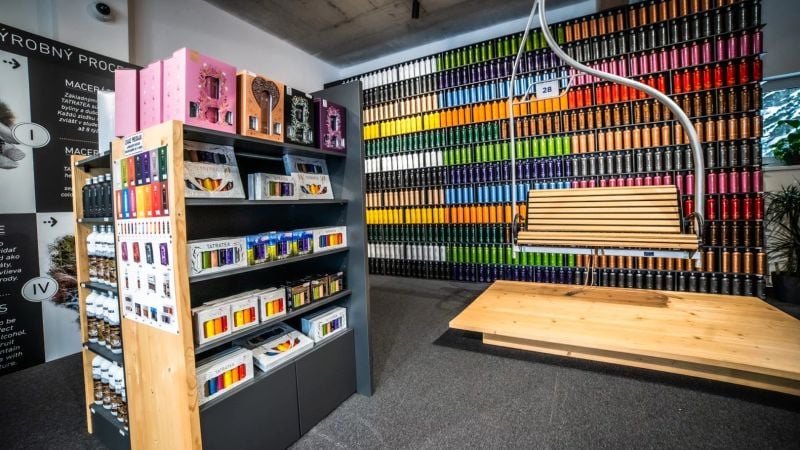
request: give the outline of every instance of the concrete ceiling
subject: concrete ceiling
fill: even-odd
[[[421,0],[420,19],[411,19],[412,0],[205,0],[210,3],[306,51],[335,66],[345,67],[451,36],[527,16],[532,0]],[[581,0],[549,0],[547,10],[576,3]]]

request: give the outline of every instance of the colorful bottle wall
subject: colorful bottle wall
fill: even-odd
[[[512,255],[512,188],[518,200],[527,198],[527,190],[676,184],[684,216],[701,207],[705,214],[700,268],[686,260],[648,257],[596,257],[594,282],[603,285],[763,296],[765,266],[761,156],[762,25],[760,0],[651,0],[552,25],[552,33],[567,52],[586,64],[641,81],[670,95],[691,118],[704,146],[706,194],[704,205],[693,205],[694,169],[686,134],[667,108],[643,93],[569,69],[547,48],[539,29],[529,33],[514,89],[516,96],[533,83],[556,79],[566,89],[570,73],[576,75],[570,89],[561,97],[515,105],[516,148],[510,148],[507,98],[513,57],[520,43],[522,33],[481,42],[355,77],[363,82],[370,268],[371,273],[484,282],[505,279],[559,283],[585,283],[589,256],[534,253]],[[526,217],[524,203],[519,203],[519,217]],[[516,171],[517,185],[511,185],[511,171]],[[689,220],[685,220],[684,232],[692,232]],[[511,167],[511,152],[515,152],[516,164]]]

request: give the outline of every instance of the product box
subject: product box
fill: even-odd
[[[115,101],[116,95],[114,91],[109,91],[97,90],[97,123],[98,145],[98,154],[104,154],[109,153],[111,149],[111,144],[116,138],[116,120]]]
[[[299,173],[294,173],[292,176],[294,180],[298,194],[298,199],[333,199],[334,197],[330,180],[328,175],[322,175]]]
[[[308,146],[315,146],[316,130],[313,109],[313,99],[310,95],[286,86],[285,88],[284,103],[285,130],[284,142]]]
[[[261,173],[248,174],[248,199],[253,200],[296,200],[298,197],[296,191],[294,178],[290,176]]]
[[[287,313],[286,300],[286,292],[285,288],[281,287],[279,288],[272,288],[259,292],[258,297],[258,301],[260,308],[260,318],[261,322],[285,315]]]
[[[236,94],[235,67],[187,48],[183,48],[175,52],[172,57],[163,61],[163,120],[179,120],[190,125],[231,133],[236,133],[236,117],[237,103]]]
[[[297,310],[311,303],[310,286],[310,281],[306,279],[287,283],[286,287],[287,309],[289,311]]]
[[[283,155],[284,168],[287,175],[291,175],[295,173],[313,174],[322,175],[328,175],[327,163],[324,159],[292,155]]]
[[[254,265],[264,263],[272,260],[276,254],[276,246],[274,233],[260,233],[260,234],[245,236],[246,243],[247,261],[248,265]]]
[[[235,347],[217,355],[212,359],[201,362],[196,370],[198,401],[200,405],[234,389],[253,378],[253,355],[250,350]]]
[[[312,348],[314,344],[312,340],[298,331],[285,324],[279,324],[266,330],[262,333],[239,344],[252,349],[253,361],[256,366],[261,370],[266,372],[285,361],[298,356]]]
[[[119,137],[131,135],[139,131],[139,72],[134,69],[117,69],[114,73],[114,82],[115,96],[114,107],[115,135]]]
[[[226,238],[222,239],[212,239],[193,241],[188,243],[188,248],[190,276],[219,272],[223,271],[247,266],[246,253],[246,243],[244,238]]]
[[[276,252],[275,259],[283,259],[287,258],[291,256],[291,252],[294,235],[290,230],[285,232],[274,232],[276,237]]]
[[[244,198],[244,192],[233,148],[232,146],[219,145],[190,141],[184,141],[184,170],[185,198]]]
[[[335,226],[337,227],[313,228],[310,230],[313,234],[314,243],[313,244],[313,252],[316,253],[347,247],[347,226]]]
[[[291,256],[298,256],[312,253],[313,249],[313,233],[309,230],[294,230],[292,233],[292,245],[290,251]]]
[[[229,304],[223,303],[222,304],[202,305],[192,309],[192,314],[194,323],[195,337],[196,344],[201,345],[231,334],[231,309]]]
[[[342,106],[319,98],[314,100],[318,137],[317,141],[321,149],[344,152],[346,151],[346,109]]]
[[[336,273],[328,275],[328,295],[333,295],[344,290],[345,286],[344,272],[336,272]]]
[[[328,296],[328,275],[318,275],[310,279],[310,287],[309,289],[311,297],[312,302],[320,300]]]
[[[232,332],[236,332],[260,324],[258,309],[259,309],[259,298],[258,291],[254,291],[242,294],[239,298],[229,301],[230,310],[231,326]]]
[[[247,71],[240,71],[237,75],[239,115],[238,124],[238,134],[265,139],[277,142],[284,142],[284,108],[283,93],[285,88],[284,84],[272,79]]]
[[[312,314],[301,319],[301,331],[316,343],[328,338],[347,329],[347,312],[346,308],[340,307],[333,307]]]
[[[164,100],[163,96],[164,80],[164,67],[162,61],[156,61],[139,71],[139,129],[144,129],[164,122]]]

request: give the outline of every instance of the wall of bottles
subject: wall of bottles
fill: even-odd
[[[762,48],[761,2],[757,0],[651,0],[552,25],[552,33],[567,52],[585,64],[639,80],[669,95],[688,113],[703,143],[707,192],[704,205],[693,205],[694,168],[685,133],[668,109],[640,92],[569,69],[547,48],[539,29],[528,34],[516,84],[509,87],[511,68],[522,34],[500,37],[354,77],[363,82],[370,268],[375,273],[472,281],[507,279],[570,283],[592,282],[605,285],[763,295],[764,283],[763,194],[760,139],[762,132],[761,104]],[[702,207],[706,216],[700,269],[687,261],[661,258],[598,258],[594,273],[587,271],[588,257],[556,254],[530,254],[511,258],[511,191],[521,200],[529,189],[675,184],[679,189],[684,215]],[[564,89],[573,75],[572,87],[561,97],[514,105],[517,144],[512,150],[508,137],[508,89],[519,95],[533,83],[556,79]],[[511,170],[516,171],[517,186],[511,186]],[[510,152],[516,153],[516,166],[511,167]],[[524,204],[520,203],[520,217],[525,217]]]

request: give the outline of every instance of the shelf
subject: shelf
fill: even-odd
[[[83,288],[99,291],[110,292],[116,295],[117,293],[117,286],[110,286],[102,283],[92,282],[81,282],[80,285]]]
[[[209,343],[195,347],[195,354],[201,353],[222,345],[244,337],[256,334],[276,324],[317,309],[350,295],[351,291],[348,289],[331,296],[319,300],[297,310],[289,312],[285,315],[279,316],[261,323],[257,326],[252,327],[232,334]]]
[[[94,155],[80,161],[75,164],[76,167],[87,171],[91,169],[102,168],[110,168],[110,152],[105,152],[107,153]]]
[[[193,198],[187,198],[185,201],[186,206],[275,206],[312,205],[346,204],[349,201],[341,199],[311,199],[289,200],[259,200],[237,199]]]
[[[93,416],[101,418],[116,428],[121,436],[128,437],[128,431],[124,427],[123,423],[118,421],[116,417],[108,410],[104,408],[100,405],[93,404],[89,406]]]
[[[111,224],[115,221],[113,217],[107,217],[89,218],[85,217],[83,218],[77,218],[77,222],[81,224]]]
[[[274,267],[322,257],[333,254],[343,253],[349,251],[348,247],[337,249],[287,258],[255,265],[223,271],[193,276],[189,276],[189,282],[192,283],[244,273],[266,269]]]
[[[104,346],[97,343],[85,342],[84,347],[91,351],[91,352],[104,358],[110,361],[115,362],[120,366],[124,366],[124,358],[122,353],[117,354],[113,352]]]
[[[207,402],[200,406],[201,412],[218,404],[240,393],[249,386],[277,372],[282,368],[294,363],[300,359],[313,353],[344,336],[348,335],[352,328],[348,327],[342,331],[337,333],[329,338],[317,343],[309,350],[287,359],[283,361],[266,372],[264,372],[254,366],[255,373],[254,377],[236,388],[214,399]],[[349,293],[349,290],[339,294]],[[306,308],[300,311],[303,311],[310,308]]]
[[[344,158],[348,155],[344,152],[331,151],[288,143],[281,143],[229,133],[222,132],[188,125],[183,125],[184,140],[198,141],[220,145],[228,145],[232,146],[237,150],[245,150],[266,156],[274,156],[278,157],[285,154],[314,156],[319,157],[332,156]]]

